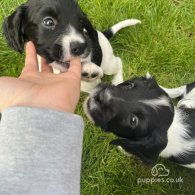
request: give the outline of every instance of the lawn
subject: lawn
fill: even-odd
[[[147,71],[155,77],[161,85],[169,87],[175,87],[195,80],[195,17],[194,13],[195,7],[195,1],[185,0],[146,0],[142,1],[138,0],[78,0],[79,3],[90,19],[95,27],[99,30],[104,30],[110,26],[122,20],[129,18],[136,18],[141,20],[143,24],[124,29],[117,34],[111,41],[116,55],[122,58],[124,70],[124,78],[127,79],[135,75],[145,75]],[[108,144],[113,139],[113,135],[104,133],[99,129],[93,126],[84,114],[82,104],[87,95],[83,93],[80,100],[77,110],[77,114],[82,115],[85,121],[85,131],[83,147],[82,169],[81,180],[81,195],[88,195],[159,195],[163,194],[176,195],[191,195],[195,194],[195,170],[188,169],[175,164],[164,159],[159,159],[158,162],[164,165],[170,172],[169,176],[157,177],[151,175],[151,167],[144,166],[136,157],[127,157],[122,154],[115,148]],[[5,75],[18,76],[24,63],[24,55],[19,54],[9,49],[1,33],[0,36],[0,76]],[[0,25],[4,17],[11,13],[24,0],[0,0]],[[112,78],[106,77],[104,82],[109,82]],[[173,182],[178,178],[180,178],[180,182]],[[151,181],[155,181],[152,183],[145,183]]]

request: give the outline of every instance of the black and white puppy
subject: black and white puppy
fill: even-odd
[[[152,165],[156,162],[159,156],[167,158],[177,163],[190,168],[195,168],[195,106],[190,105],[195,105],[195,83],[190,84],[176,89],[169,89],[172,95],[177,92],[177,97],[179,94],[186,96],[180,102],[178,107],[174,107],[170,97],[157,83],[155,79],[151,77],[135,77],[116,86],[101,83],[86,100],[85,105],[85,109],[86,113],[91,120],[105,131],[114,133],[119,138],[111,142],[111,143],[120,147],[129,154],[133,154],[137,156],[146,164]],[[185,107],[190,104],[189,108]]]
[[[113,51],[108,39],[112,37],[116,32],[122,28],[140,23],[140,21],[135,19],[131,19],[120,22],[112,27],[112,28],[102,33],[94,29],[91,23],[85,14],[81,9],[75,0],[29,0],[20,6],[8,17],[4,20],[3,27],[3,33],[7,40],[10,47],[19,52],[22,52],[27,41],[33,41],[35,45],[38,54],[46,59],[49,64],[54,68],[56,74],[57,73],[66,71],[69,66],[69,63],[73,58],[80,57],[82,62],[82,90],[87,92],[94,88],[100,81],[100,79],[104,74],[115,75],[113,79],[112,83],[116,85],[123,81],[122,72],[122,64],[120,58],[114,56]]]

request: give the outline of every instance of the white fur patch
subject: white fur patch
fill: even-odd
[[[63,36],[62,40],[63,52],[64,50],[63,57],[65,58],[60,61],[70,61],[72,57],[71,54],[70,50],[70,46],[71,42],[77,42],[84,43],[85,41],[82,36],[78,33],[77,33],[75,29],[70,25],[68,29],[68,33]]]
[[[81,81],[81,91],[88,93],[91,93],[98,84],[102,82],[101,81],[100,79],[96,79],[94,80],[89,82],[85,81]]]
[[[167,88],[160,86],[169,96],[171,98],[176,98],[185,94],[186,90],[186,85],[183,86],[175,88]]]
[[[91,62],[83,62],[82,65],[82,73],[84,73],[84,72],[88,73],[87,81],[90,81],[88,82],[95,80],[95,79],[99,79],[103,77],[103,72],[102,68]],[[95,77],[95,78],[91,75],[96,74],[98,75]],[[84,80],[85,78],[81,78]]]
[[[146,74],[146,78],[148,79],[152,78],[152,77],[148,71]]]
[[[170,104],[168,98],[164,96],[161,97],[157,99],[145,100],[139,100],[139,102],[143,103],[151,107],[156,110],[157,109],[161,106],[165,106],[170,107]]]
[[[132,154],[125,151],[121,146],[117,146],[117,149],[123,154],[128,157],[131,157],[132,155]]]
[[[120,83],[123,82],[122,67],[122,62],[120,58],[115,56],[113,52],[112,46],[111,45],[108,39],[102,33],[98,31],[98,35],[99,43],[101,47],[103,56],[102,57],[101,67],[103,71],[104,74],[109,75],[114,75],[112,82],[115,86],[116,85]]]
[[[137,19],[129,19],[122,21],[118,23],[113,26],[112,27],[111,29],[114,35],[116,33],[121,29],[129,26],[137,25],[135,24],[141,24],[141,21]]]
[[[183,165],[182,166],[189,168],[195,169],[195,163],[191,163],[193,164]]]
[[[191,90],[188,94],[184,94],[184,98],[179,101],[177,105],[179,107],[192,108],[190,109],[195,108],[195,88]]]
[[[60,64],[57,63],[57,62],[54,62],[50,63],[50,65],[53,69],[54,74],[59,74],[61,72],[66,72],[67,70],[67,68],[66,68]]]
[[[186,117],[184,113],[180,110],[176,108],[175,109],[175,113],[172,125],[170,127],[168,130],[168,143],[166,147],[160,154],[160,156],[165,157],[167,157],[166,158],[171,156],[174,155],[176,156],[181,155],[185,156],[185,153],[187,153],[190,151],[194,151],[195,149],[195,140],[192,140],[188,134],[188,125],[184,123],[185,117]]]
[[[54,62],[50,64],[49,65],[53,68],[53,72],[54,74],[58,74],[61,72],[59,71],[64,72],[65,72],[68,70],[57,63],[55,62]],[[40,73],[41,71],[41,56],[37,55],[38,61],[38,67]]]

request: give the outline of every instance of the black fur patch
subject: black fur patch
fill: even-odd
[[[186,93],[188,93],[193,89],[195,88],[195,82],[191,82],[193,83],[187,84],[186,89]]]

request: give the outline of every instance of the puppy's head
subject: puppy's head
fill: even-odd
[[[41,0],[37,1],[33,0],[30,0],[16,9],[15,12],[5,19],[3,25],[3,32],[8,42],[9,46],[17,51],[22,52],[26,41],[33,41],[37,50],[37,53],[46,59],[48,63],[54,63],[54,67],[57,64],[62,71],[67,68],[69,62],[72,58],[79,57],[83,59],[83,60],[89,56],[91,51],[91,42],[96,41],[97,37],[97,33],[94,29],[89,21],[78,5],[75,0]]]
[[[85,105],[85,109],[88,116],[96,125],[101,127],[104,131],[111,132],[118,136],[119,139],[112,141],[113,144],[120,146],[128,152],[137,155],[143,161],[148,164],[154,163],[157,159],[159,154],[167,145],[167,131],[173,120],[174,111],[173,106],[168,96],[158,85],[154,78],[149,78],[141,77],[139,78],[134,78],[116,86],[105,84],[100,84],[92,94],[87,99]]]

